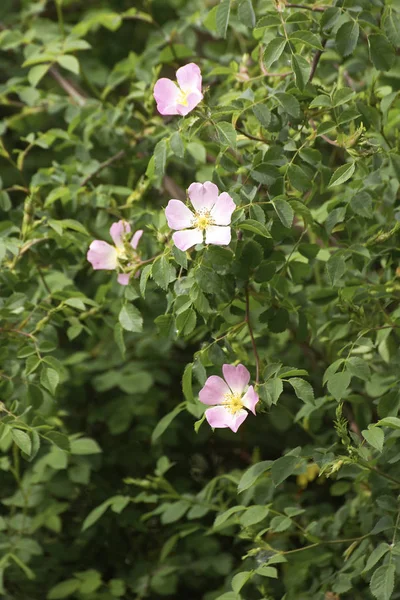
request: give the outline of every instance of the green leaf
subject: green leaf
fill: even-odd
[[[395,11],[392,7],[389,6],[385,8],[383,18],[382,20],[383,28],[387,37],[393,45],[397,47],[400,46],[400,17],[399,13]]]
[[[288,228],[292,227],[294,217],[294,213],[293,209],[289,203],[286,200],[277,198],[272,200],[272,203],[279,218],[284,227]]]
[[[343,276],[346,270],[346,264],[344,256],[339,252],[335,252],[329,259],[326,264],[326,269],[329,280],[331,285],[334,286],[338,283]]]
[[[222,145],[228,147],[236,148],[237,135],[235,130],[231,123],[225,122],[220,122],[215,125],[217,130],[219,139]]]
[[[182,389],[185,399],[189,402],[194,402],[194,399],[192,385],[192,380],[193,362],[186,365],[182,379]]]
[[[252,575],[252,571],[243,571],[245,572],[241,572],[234,575],[231,582],[232,590],[236,593],[238,594],[247,581],[251,578]]]
[[[257,463],[245,471],[240,480],[238,486],[238,493],[242,492],[246,490],[252,486],[259,477],[267,471],[270,470],[273,463],[274,462],[270,460],[266,460]]]
[[[351,374],[346,371],[342,371],[334,374],[328,379],[327,383],[327,387],[329,392],[337,401],[341,400],[346,393],[351,381]]]
[[[232,516],[237,513],[240,512],[244,511],[247,507],[241,505],[237,505],[232,507],[217,515],[214,521],[213,527],[214,529],[218,528],[224,523]]]
[[[371,375],[369,366],[367,362],[363,359],[359,357],[350,357],[346,362],[346,368],[352,375],[357,377],[365,381],[369,380]]]
[[[61,56],[57,57],[57,62],[60,66],[69,71],[77,75],[79,74],[80,70],[79,63],[76,57],[72,55],[63,55],[65,56]]]
[[[36,87],[40,81],[44,76],[47,72],[50,67],[50,64],[42,64],[34,66],[29,70],[28,75],[28,80],[31,86]]]
[[[286,455],[278,459],[273,463],[271,471],[272,480],[275,486],[276,487],[292,475],[296,468],[300,460],[299,458],[294,456]]]
[[[257,119],[261,124],[264,128],[268,128],[269,125],[271,120],[271,114],[269,110],[266,105],[262,104],[256,104],[252,109],[252,111]]]
[[[270,186],[274,184],[280,176],[279,170],[274,166],[264,162],[257,165],[254,170],[251,171],[251,177],[259,183]]]
[[[274,578],[278,578],[278,572],[276,568],[271,566],[263,565],[259,567],[256,570],[257,575],[259,575],[265,577]]]
[[[301,378],[294,377],[287,380],[293,387],[297,397],[306,403],[314,404],[314,392],[312,386],[308,382]]]
[[[276,93],[275,97],[279,103],[287,113],[291,116],[295,118],[299,118],[301,113],[299,101],[292,95],[288,93],[284,92]]]
[[[288,178],[292,186],[299,191],[304,192],[310,189],[311,183],[310,179],[303,169],[299,166],[295,164],[291,164],[288,168],[287,173]]]
[[[368,571],[375,566],[380,559],[391,549],[388,543],[382,542],[376,547],[368,558],[367,563],[363,570],[363,574]]]
[[[231,0],[222,0],[217,8],[216,15],[216,26],[217,32],[219,36],[225,38],[226,36],[228,26],[229,22],[231,5]]]
[[[243,221],[238,224],[238,228],[250,231],[257,234],[267,238],[271,238],[271,236],[265,225],[257,221],[250,219]]]
[[[354,173],[355,169],[355,163],[348,163],[343,165],[336,170],[333,174],[329,183],[329,187],[333,187],[342,184],[352,177]]]
[[[16,428],[11,429],[11,435],[13,440],[18,447],[29,457],[32,451],[32,442],[30,436],[26,432]]]
[[[382,419],[376,424],[379,426],[383,426],[395,429],[400,429],[400,418],[392,416],[390,416]]]
[[[395,575],[396,570],[395,565],[389,563],[378,568],[373,574],[370,583],[370,588],[371,592],[377,600],[390,600],[394,589]]]
[[[268,70],[274,62],[279,59],[283,52],[287,43],[285,38],[279,38],[279,37],[271,40],[267,45],[264,53],[263,60]]]
[[[178,335],[186,336],[190,334],[194,329],[196,325],[197,318],[196,313],[193,308],[189,308],[189,309],[183,312],[176,316],[176,327],[178,331]]]
[[[359,26],[357,22],[352,20],[347,22],[340,26],[336,34],[336,45],[337,49],[342,56],[347,56],[353,53],[358,41],[359,33]]]
[[[47,596],[47,600],[60,600],[66,598],[70,596],[80,588],[81,582],[77,579],[68,579],[64,581],[51,588]]]
[[[183,142],[179,132],[174,132],[171,137],[170,140],[170,145],[172,150],[174,154],[180,158],[184,157],[185,150]]]
[[[241,0],[241,1],[238,7],[238,16],[240,21],[246,26],[250,28],[254,27],[256,22],[256,18],[251,0]]]
[[[133,332],[141,332],[143,328],[143,319],[138,309],[132,304],[124,304],[119,314],[119,321],[121,325],[125,330]]]
[[[158,423],[154,429],[152,433],[151,439],[153,443],[159,439],[163,434],[172,422],[182,411],[185,407],[185,403],[181,403],[170,412],[163,417]]]
[[[368,443],[380,452],[382,452],[383,448],[384,440],[384,433],[379,427],[370,425],[367,430],[362,430],[362,434]]]
[[[86,530],[94,524],[100,519],[110,506],[110,500],[107,500],[92,510],[87,516],[84,521],[82,525],[82,532]]]
[[[94,439],[88,438],[81,438],[70,441],[70,450],[71,454],[76,455],[89,455],[101,453],[102,451],[100,447]]]
[[[167,142],[165,138],[157,143],[154,150],[154,167],[156,176],[161,178],[164,175],[165,171],[167,156]]]
[[[386,71],[390,70],[394,63],[396,55],[393,47],[384,34],[371,34],[368,39],[370,54],[371,59],[376,69],[380,71]]]
[[[301,43],[316,49],[319,50],[323,50],[323,46],[321,44],[320,39],[316,35],[309,31],[300,30],[293,32],[290,36],[290,41],[295,42],[301,42]]]
[[[59,375],[56,370],[51,368],[43,367],[41,373],[40,377],[40,381],[41,385],[45,388],[54,396],[59,382]]]
[[[55,431],[50,431],[45,434],[46,439],[50,440],[54,445],[63,450],[67,452],[70,452],[70,444],[69,440],[67,436],[59,432]]]
[[[174,268],[169,261],[167,257],[164,255],[159,258],[153,263],[152,273],[152,277],[158,286],[166,291],[170,283],[176,279],[176,273]]]
[[[257,505],[247,508],[243,513],[240,518],[240,524],[244,527],[249,527],[265,519],[269,512],[269,508],[266,506]]]
[[[292,68],[294,72],[296,85],[300,91],[303,91],[310,77],[311,71],[311,66],[309,62],[303,57],[299,55],[294,54],[292,57]]]

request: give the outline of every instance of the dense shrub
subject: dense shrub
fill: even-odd
[[[400,7],[398,0],[331,0],[293,4],[282,0],[16,0],[2,0],[0,8],[1,109],[0,346],[0,595],[9,600],[91,600],[181,598],[209,600],[385,600],[400,598],[400,464],[399,239]],[[242,391],[225,392],[219,379],[224,364],[248,368],[255,391],[246,408],[256,407],[235,433],[228,428],[210,429],[202,400],[226,403],[207,418],[222,425],[242,413]],[[202,205],[216,194],[216,184],[224,204],[210,213]],[[191,217],[177,201],[187,202],[186,189],[197,213]],[[181,223],[193,231],[177,235]]]

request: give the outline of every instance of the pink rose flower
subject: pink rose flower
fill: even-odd
[[[162,78],[157,81],[154,87],[154,97],[157,103],[157,110],[163,115],[179,115],[186,116],[203,99],[203,95],[201,91],[202,83],[202,78],[200,69],[195,63],[191,63],[179,68],[176,72],[176,76],[178,85],[168,78]]]
[[[188,189],[188,194],[195,212],[193,213],[182,201],[174,199],[170,200],[166,208],[165,212],[169,227],[177,231],[173,235],[173,241],[180,250],[184,251],[193,246],[203,242],[204,238],[206,244],[227,245],[231,242],[231,217],[236,205],[227,192],[219,193],[218,186],[208,181],[203,184],[199,183],[192,183]]]
[[[135,251],[137,247],[144,230],[139,230],[135,232],[129,244],[124,243],[124,238],[131,232],[131,228],[128,222],[121,220],[110,227],[110,233],[115,245],[113,246],[106,242],[99,240],[94,240],[90,245],[87,255],[87,259],[95,270],[118,270],[125,267],[132,267],[135,261],[140,261]],[[118,282],[122,285],[128,285],[130,277],[130,273],[120,272],[118,276]]]
[[[199,393],[199,398],[201,402],[207,405],[216,405],[205,411],[205,415],[208,422],[212,428],[224,428],[229,427],[232,431],[236,433],[239,427],[247,417],[249,413],[244,409],[246,408],[255,414],[255,407],[260,399],[252,386],[247,387],[250,379],[250,373],[241,363],[237,366],[224,364],[222,368],[224,379],[218,376],[210,376]]]

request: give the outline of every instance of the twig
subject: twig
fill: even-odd
[[[258,141],[269,144],[272,143],[268,140],[265,140],[265,139],[254,136],[248,133],[244,130],[238,127],[236,127],[237,132],[241,133],[241,134],[250,139],[256,141]]]
[[[126,150],[122,150],[117,153],[99,165],[96,170],[87,176],[83,179],[80,185],[80,187],[84,187],[89,181],[105,168],[106,168],[114,162],[119,159],[126,155]]]
[[[315,54],[312,63],[311,70],[309,78],[309,82],[311,82],[312,81],[314,76],[320,59],[324,50],[325,46],[327,42],[327,39],[323,39],[321,44],[323,48],[322,50],[318,50]]]
[[[71,83],[71,82],[64,78],[58,71],[55,66],[51,66],[49,70],[50,74],[71,98],[75,100],[80,106],[84,106],[86,102],[86,97],[76,89]]]
[[[245,320],[248,327],[254,354],[256,365],[256,386],[259,382],[260,361],[255,340],[250,320],[250,309],[249,294],[249,290],[247,285],[245,291],[246,305]]]
[[[325,12],[326,8],[322,7],[314,6],[310,6],[299,4],[288,3],[284,6],[288,8],[293,8],[306,9],[315,12]]]
[[[18,334],[31,339],[34,341],[36,341],[34,336],[32,334],[25,332],[21,331],[18,329],[14,329],[0,328],[0,332],[9,333],[13,333]]]

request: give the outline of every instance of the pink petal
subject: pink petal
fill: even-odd
[[[236,433],[239,427],[247,417],[248,413],[244,410],[241,410],[234,414],[233,414],[226,408],[222,406],[216,406],[206,410],[205,415],[208,422],[212,428],[224,428],[229,427],[232,431]]]
[[[110,234],[113,240],[116,247],[119,248],[123,248],[123,239],[124,235],[130,233],[131,229],[130,224],[123,220],[121,220],[112,225],[110,229]]]
[[[130,274],[128,274],[120,273],[117,278],[118,283],[125,286],[129,284],[130,276]]]
[[[201,230],[195,229],[189,229],[176,232],[172,236],[174,243],[179,250],[185,251],[194,245],[199,244],[203,242],[203,234]]]
[[[185,105],[181,104],[177,104],[177,111],[181,116],[185,116],[190,112],[200,103],[203,98],[203,94],[202,94],[196,90],[188,94]]]
[[[217,376],[210,376],[206,381],[204,387],[200,390],[199,394],[199,398],[202,403],[209,405],[214,405],[221,404],[224,402],[226,394],[230,394],[230,390],[227,384],[221,377]]]
[[[143,230],[137,230],[134,234],[131,241],[131,245],[133,249],[136,249],[140,240],[140,239],[143,234]]]
[[[194,63],[190,63],[182,67],[177,70],[176,75],[179,86],[184,92],[195,90],[201,93],[202,82],[201,69]]]
[[[168,78],[161,78],[155,83],[153,94],[157,104],[157,110],[163,115],[174,115],[178,114],[176,106],[177,104],[177,100],[181,92],[176,84]]]
[[[194,219],[194,215],[190,210],[182,201],[173,199],[169,201],[169,202],[165,210],[165,214],[167,219],[168,225],[171,229],[178,230],[185,229],[191,227]]]
[[[224,245],[228,245],[231,240],[231,228],[229,227],[213,226],[209,226],[206,230],[206,244]]]
[[[236,366],[232,365],[224,364],[222,368],[223,374],[225,379],[233,393],[241,395],[248,384],[250,379],[250,374],[246,367],[240,364]]]
[[[255,407],[259,400],[259,396],[257,394],[254,390],[253,386],[250,386],[247,391],[245,395],[242,399],[243,405],[251,411],[254,415],[256,414],[255,409]]]
[[[190,200],[196,211],[199,211],[203,209],[207,210],[211,210],[211,209],[217,201],[219,192],[218,187],[210,181],[206,181],[204,184],[198,183],[192,183],[188,189],[188,193]]]
[[[211,211],[211,215],[216,225],[220,225],[225,226],[230,224],[232,214],[235,210],[236,206],[232,198],[224,191],[218,198],[218,199]]]
[[[90,245],[87,255],[87,259],[92,265],[95,270],[112,270],[116,268],[117,264],[117,252],[115,248],[106,242],[97,240],[94,240]]]

